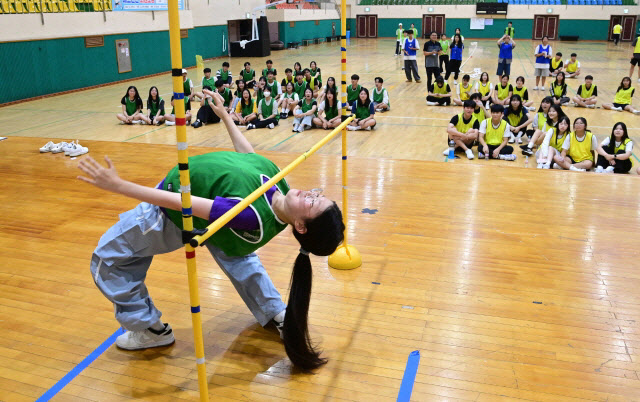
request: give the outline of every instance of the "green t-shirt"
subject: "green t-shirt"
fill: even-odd
[[[258,109],[262,115],[263,118],[265,119],[272,115],[272,114],[276,114],[275,115],[274,119],[279,120],[280,115],[277,112],[277,105],[273,97],[271,97],[271,102],[267,103],[266,99],[261,100],[258,105]],[[275,113],[274,110],[274,106],[275,108]]]
[[[353,101],[356,101],[362,88],[361,85],[358,84],[356,89],[353,89],[351,84],[347,88],[347,100],[350,105]]]
[[[215,90],[215,82],[216,80],[214,76],[211,76],[211,77],[207,79],[206,76],[202,78],[202,88],[206,87],[204,86],[208,86],[212,89],[210,90]]]
[[[442,48],[442,52],[445,53],[448,51],[449,45],[449,41],[447,40],[440,40],[439,42]]]
[[[132,116],[137,110],[137,102],[135,98],[132,102],[129,97],[130,96],[126,96],[125,99],[125,107],[126,113],[128,116]]]
[[[223,70],[225,69],[219,69],[218,71],[218,75],[221,80],[225,83],[227,83],[229,76],[229,70],[225,71]]]
[[[189,158],[189,166],[191,182],[191,195],[214,200],[216,196],[242,200],[264,183],[263,179],[268,179],[276,175],[280,170],[275,164],[263,156],[253,153],[221,152],[214,152],[195,156]],[[258,218],[261,230],[242,231],[224,227],[214,234],[207,242],[221,249],[228,256],[244,256],[253,252],[267,243],[280,232],[286,228],[286,224],[278,219],[268,201],[264,194],[250,205]],[[163,183],[163,190],[170,191],[178,193],[180,189],[179,170],[177,165],[167,175]],[[182,211],[167,210],[165,210],[170,220],[182,230]],[[193,217],[194,227],[198,229],[206,228],[209,224],[209,220]],[[289,190],[288,183],[284,179],[275,184],[282,194],[286,195]]]
[[[297,81],[294,85],[294,90],[298,95],[300,99],[303,99],[304,97],[304,93],[307,87],[308,87],[308,83],[303,78],[302,84],[298,84],[298,82]]]
[[[246,82],[250,82],[248,81],[254,80],[255,76],[255,71],[252,69],[251,68],[249,72],[246,71],[246,68],[242,70],[242,79]]]

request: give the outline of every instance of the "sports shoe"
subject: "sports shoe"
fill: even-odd
[[[271,321],[274,325],[278,331],[280,335],[280,338],[283,339],[284,320],[286,313],[286,309],[274,317]]]
[[[472,150],[471,149],[467,149],[465,152],[467,157],[469,160],[473,160],[474,159],[474,155]]]
[[[542,169],[550,169],[550,164],[548,163],[544,163],[542,167]]]
[[[72,142],[67,145],[68,146],[64,148],[64,154],[65,156],[69,156],[72,150],[73,151],[77,148],[78,144],[76,139],[76,142]]]
[[[412,82],[413,82],[413,80],[406,80],[406,82],[409,82],[407,83]]]
[[[534,90],[538,90],[538,86],[536,86],[532,89]]]
[[[39,149],[40,153],[45,153],[50,152],[58,145],[50,141],[49,142]]]
[[[563,167],[554,162],[553,165],[553,169],[560,170],[564,170]]]
[[[526,108],[528,109],[526,110],[530,111],[534,111],[537,109],[533,106],[530,106]]]
[[[457,80],[454,80],[454,85],[458,85]]]
[[[522,150],[522,154],[528,156],[532,156],[534,154],[532,150],[530,148],[526,147],[523,149]]]
[[[507,161],[515,161],[517,158],[515,154],[500,154],[499,157],[499,159]]]
[[[366,129],[364,130],[371,131],[372,127],[366,127]]]
[[[537,169],[542,169],[544,164],[542,163],[538,163],[537,165]]]
[[[141,124],[143,123],[142,120],[134,120],[133,119],[132,124]]]
[[[602,173],[604,172],[604,168],[601,166],[597,166],[595,170],[595,173]]]
[[[169,121],[168,119],[165,123],[165,125],[170,126],[175,126],[175,122],[173,121]]]
[[[77,143],[75,149],[71,151],[70,150],[69,156],[71,157],[75,157],[88,153],[89,151],[88,147],[84,147]]]
[[[274,129],[275,127],[276,126],[272,123],[270,123],[267,127],[270,129]]]
[[[612,166],[610,166],[605,169],[604,168],[604,173],[613,173],[615,168]]]
[[[254,124],[248,124],[246,128],[248,130],[254,129],[256,128]]]
[[[57,144],[52,148],[51,152],[54,153],[59,153],[64,152],[66,147],[70,144],[68,143],[63,141],[63,142]]]
[[[150,328],[140,331],[128,331],[121,335],[116,340],[117,347],[127,350],[137,350],[170,345],[174,343],[175,339],[169,324],[164,323],[164,329],[159,331]]]
[[[193,129],[198,128],[202,126],[202,122],[200,120],[196,120],[192,125]]]
[[[521,137],[517,137],[516,139],[516,143],[520,144],[524,143],[523,142]]]
[[[610,109],[620,112],[624,111],[623,110],[621,107],[613,107]]]
[[[543,91],[545,90],[545,87],[543,86],[539,89]]]
[[[595,109],[596,107],[596,105],[594,104],[589,104],[591,105],[587,105],[586,107],[591,109]]]
[[[640,114],[640,110],[633,110],[633,114],[637,115]]]
[[[435,106],[439,104],[436,102],[426,101],[426,105],[429,106]]]
[[[298,130],[298,126],[297,124],[293,124],[292,130],[293,132],[297,132]]]
[[[514,136],[512,134],[510,138],[508,141],[509,145],[510,144],[516,143],[514,142],[516,141]]]
[[[585,172],[586,170],[587,169],[577,168],[575,166],[571,165],[569,170],[574,171]]]
[[[421,83],[421,80],[418,79],[414,82],[418,83]]]

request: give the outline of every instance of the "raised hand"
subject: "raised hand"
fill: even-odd
[[[106,168],[93,159],[91,156],[88,156],[79,162],[78,167],[81,170],[90,177],[81,176],[77,176],[78,179],[108,191],[117,192],[118,186],[122,183],[122,179],[118,175],[114,165],[106,155],[105,160],[107,164]]]

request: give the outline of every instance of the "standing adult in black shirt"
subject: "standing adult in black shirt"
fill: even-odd
[[[439,56],[442,52],[442,48],[438,40],[438,34],[433,30],[430,35],[430,40],[426,42],[424,46],[423,51],[425,58],[425,65],[427,77],[427,87],[430,88],[432,84],[432,79],[440,76],[439,63]]]

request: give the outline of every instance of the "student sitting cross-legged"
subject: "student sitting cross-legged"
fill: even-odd
[[[323,101],[319,103],[317,117],[313,117],[313,124],[317,127],[321,127],[324,129],[331,129],[337,127],[341,124],[341,113],[342,107],[341,103],[338,99],[334,88],[332,88],[327,90]]]
[[[448,136],[448,140],[452,140],[455,142],[456,146],[455,150],[463,150],[469,160],[475,159],[472,149],[473,145],[477,141],[480,124],[474,116],[474,112],[476,105],[474,101],[470,100],[465,100],[463,107],[463,112],[453,116],[450,121],[447,130]],[[442,155],[448,155],[450,149],[446,148]]]
[[[579,107],[594,108],[596,107],[597,99],[597,86],[593,84],[593,78],[590,74],[585,77],[585,83],[580,85],[578,89],[577,94],[573,99],[575,105]]]
[[[509,143],[515,143],[522,144],[522,136],[525,134],[527,126],[534,120],[528,116],[526,108],[524,108],[520,96],[516,94],[511,97],[509,105],[505,110],[504,118],[510,125],[511,137],[510,135]]]
[[[448,83],[446,83],[442,77],[438,76],[435,81],[431,86],[428,93],[426,104],[429,106],[440,106],[447,105],[447,106],[451,104],[451,89]]]
[[[598,146],[597,139],[591,132],[587,130],[587,123],[586,119],[582,117],[578,117],[574,122],[574,130],[568,135],[563,144],[561,154],[554,157],[554,162],[561,168],[574,171],[585,171],[591,169],[594,164],[594,152]]]
[[[267,127],[271,129],[278,125],[280,117],[278,110],[277,101],[273,98],[270,87],[267,87],[264,92],[264,98],[258,102],[257,109],[258,118],[247,125],[247,130]],[[269,72],[267,73],[270,75],[273,73]]]
[[[549,169],[553,161],[554,157],[561,154],[563,145],[566,138],[568,138],[570,131],[570,119],[566,116],[562,116],[558,121],[557,126],[553,127],[550,127],[546,134],[542,143],[536,152],[537,168],[542,169]]]
[[[304,97],[296,106],[294,110],[294,119],[292,131],[301,133],[307,128],[311,128],[313,125],[313,118],[317,116],[317,103],[313,96],[313,91],[308,85],[304,92]]]
[[[508,123],[503,118],[505,108],[501,105],[495,104],[491,106],[491,118],[485,120],[480,124],[479,135],[478,156],[480,159],[484,158],[499,159],[511,161],[515,161],[517,156],[513,154],[513,147],[507,145],[511,132]]]
[[[382,86],[384,80],[380,77],[375,77],[375,86],[376,87],[372,88],[371,95],[372,93],[374,107],[377,112],[385,112],[390,110],[390,104],[389,95],[387,89]]]
[[[257,118],[257,107],[256,103],[252,97],[250,90],[246,87],[241,94],[241,100],[237,104],[235,112],[230,115],[235,124],[241,126],[245,126]]]
[[[147,102],[148,116],[142,116],[142,120],[149,124],[158,125],[164,122],[165,109],[164,111],[164,100],[160,96],[157,87],[153,86],[149,89],[149,94]]]
[[[629,138],[626,125],[622,122],[618,122],[613,127],[611,137],[607,137],[598,145],[597,150],[598,156],[596,169],[596,173],[627,173],[631,170],[632,166],[631,158],[633,149],[633,141]]]
[[[195,130],[203,125],[220,122],[220,118],[216,114],[214,110],[213,98],[214,94],[212,90],[209,86],[205,86],[202,90],[203,97],[200,103],[200,107],[196,115],[196,121],[191,125]]]
[[[347,126],[348,130],[362,130],[360,129],[371,130],[376,125],[376,121],[374,117],[375,113],[375,109],[373,103],[370,98],[368,90],[363,87],[360,91],[357,100],[352,103],[351,108],[352,113],[355,114],[355,119]]]
[[[462,83],[456,85],[456,96],[453,100],[453,103],[458,106],[462,106],[466,100],[469,100],[471,95],[473,92],[473,87],[470,83],[470,76],[466,73],[462,78]]]

